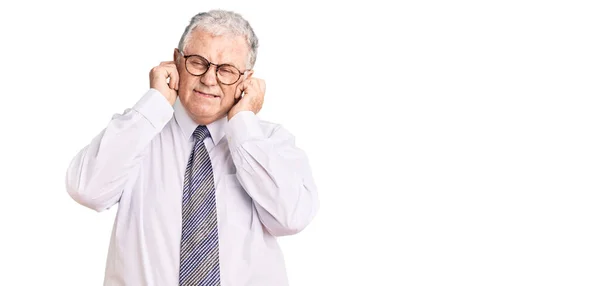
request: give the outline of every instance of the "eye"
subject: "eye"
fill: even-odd
[[[188,61],[189,64],[196,66],[205,66],[207,65],[205,61],[203,61],[200,59],[194,58],[190,58]]]
[[[224,76],[225,74],[232,75],[237,74],[238,72],[234,67],[226,65],[219,67],[219,73],[223,74]]]

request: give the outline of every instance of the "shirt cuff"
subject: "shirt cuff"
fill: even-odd
[[[229,120],[225,129],[225,135],[229,143],[230,148],[236,148],[240,146],[245,142],[255,139],[265,139],[265,136],[261,128],[259,118],[251,111],[240,111],[233,117]]]
[[[147,119],[152,125],[154,128],[161,129],[169,122],[173,115],[174,110],[173,109],[169,102],[158,90],[151,88],[133,107],[134,111],[135,110]]]

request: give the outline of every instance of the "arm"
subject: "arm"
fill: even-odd
[[[82,205],[97,211],[102,211],[109,208],[119,201],[124,187],[135,172],[144,156],[145,150],[151,141],[163,128],[171,118],[173,113],[172,107],[163,95],[155,89],[151,89],[130,109],[126,110],[123,114],[113,116],[107,127],[76,155],[69,165],[66,176],[66,186],[68,194],[77,202]]]
[[[305,153],[294,145],[294,137],[282,127],[278,126],[269,134],[264,134],[256,115],[249,111],[243,111],[236,114],[228,123],[226,132],[233,161],[237,170],[237,177],[246,191],[253,200],[261,222],[270,233],[275,236],[291,235],[297,233],[306,227],[316,214],[319,206],[317,191]]]

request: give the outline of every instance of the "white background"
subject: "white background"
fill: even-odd
[[[599,131],[600,109],[600,11],[593,1],[404,1],[393,6],[376,1],[364,1],[360,4],[304,1],[284,5],[253,1],[95,1],[3,1],[0,8],[1,49],[0,162],[0,230],[0,285],[101,285],[111,228],[117,208],[99,214],[75,203],[65,192],[64,175],[71,158],[105,127],[112,115],[132,106],[148,88],[148,71],[160,62],[172,59],[173,50],[190,18],[198,12],[214,8],[233,9],[249,19],[261,41],[254,75],[267,81],[267,94],[261,118],[283,124],[296,135],[298,145],[308,153],[320,191],[321,209],[313,223],[301,234],[280,239],[292,286],[323,285],[600,285],[600,140]]]

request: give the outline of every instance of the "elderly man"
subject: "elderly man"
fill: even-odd
[[[305,228],[313,218],[318,208],[317,191],[305,153],[294,145],[294,137],[280,125],[260,120],[256,115],[262,107],[266,82],[252,76],[257,53],[258,40],[248,22],[236,13],[218,10],[198,14],[191,19],[182,36],[172,61],[162,63],[150,70],[150,88],[132,108],[114,116],[106,128],[75,156],[67,171],[66,182],[68,193],[78,203],[100,212],[118,203],[118,210],[111,237],[105,273],[104,285],[236,285],[279,286],[288,285],[284,261],[275,237],[295,234]]]

